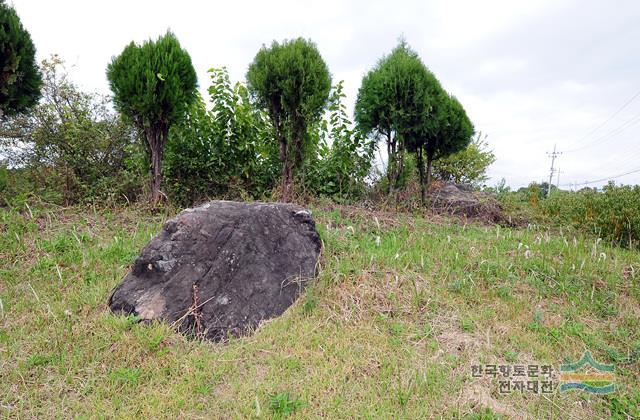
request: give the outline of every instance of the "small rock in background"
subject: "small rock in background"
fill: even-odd
[[[428,196],[431,201],[433,210],[439,213],[461,216],[482,221],[488,223],[493,223],[510,225],[513,223],[505,216],[500,204],[494,196],[488,193],[480,191],[476,191],[472,188],[468,186],[449,183],[438,182],[434,182],[431,187]]]

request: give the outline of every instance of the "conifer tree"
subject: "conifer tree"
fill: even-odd
[[[155,41],[149,40],[140,45],[131,42],[119,56],[113,58],[107,69],[107,77],[114,96],[114,104],[119,111],[133,122],[144,136],[146,149],[151,163],[151,200],[153,205],[157,204],[161,198],[162,164],[164,150],[170,127],[181,119],[189,106],[196,99],[197,78],[191,59],[187,51],[181,47],[175,35],[170,31]]]
[[[0,0],[0,119],[24,112],[36,104],[39,98],[42,81],[41,75],[35,60],[35,48],[30,35],[23,26],[15,10],[6,4],[4,0]]]

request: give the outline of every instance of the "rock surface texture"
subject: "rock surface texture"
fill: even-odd
[[[145,320],[161,320],[174,324],[182,331],[213,340],[224,340],[229,334],[240,335],[258,326],[260,322],[280,315],[293,303],[307,282],[315,277],[317,261],[321,250],[321,241],[309,211],[292,204],[270,203],[244,203],[224,201],[213,201],[200,207],[183,211],[176,217],[165,223],[162,230],[143,250],[134,263],[130,272],[114,290],[109,300],[109,307],[115,313],[134,314]]]

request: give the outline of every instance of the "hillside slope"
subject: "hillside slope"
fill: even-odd
[[[129,319],[111,316],[105,305],[110,292],[125,274],[129,265],[168,215],[151,215],[137,208],[25,208],[18,211],[0,210],[0,415],[20,418],[51,417],[242,418],[271,417],[384,418],[457,417],[463,418],[528,417],[586,418],[640,416],[639,364],[640,350],[640,253],[604,246],[597,240],[535,226],[519,229],[464,224],[450,219],[370,212],[348,207],[321,207],[312,209],[324,244],[320,277],[281,318],[265,323],[250,337],[217,344],[188,340],[163,325],[140,325]],[[602,396],[576,391],[541,394],[516,391],[500,394],[498,378],[472,376],[472,365],[552,365],[556,371],[562,361],[576,361],[588,349],[600,363],[615,364],[616,392]]]

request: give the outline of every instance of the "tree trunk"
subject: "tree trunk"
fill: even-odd
[[[282,201],[286,203],[289,199],[290,176],[289,156],[286,139],[284,136],[283,130],[279,123],[278,123],[276,119],[276,136],[278,140],[280,158],[282,165],[281,181],[281,185]]]
[[[397,165],[396,156],[397,158],[396,141],[393,139],[391,130],[389,130],[387,136],[388,165],[387,166],[388,193],[390,197],[393,195],[395,178],[395,173]]]
[[[294,178],[296,173],[303,167],[304,151],[304,136],[306,129],[303,121],[299,121],[295,123],[293,131],[293,146],[294,150],[290,150],[289,153],[290,167],[288,177],[289,175],[289,195],[291,195],[291,188],[294,184]]]
[[[162,163],[165,141],[168,134],[168,127],[161,126],[149,127],[146,131],[146,135],[150,153],[151,173],[151,202],[152,206],[157,206],[162,199],[161,187],[162,179]]]
[[[390,195],[391,191],[391,184],[392,176],[391,172],[392,168],[391,163],[392,165],[392,154],[391,143],[389,138],[387,138],[387,160],[388,158],[387,164],[387,168],[386,173],[388,185],[388,192]]]
[[[152,149],[151,163],[152,161],[152,170],[151,191],[152,195],[151,200],[153,206],[158,205],[160,201],[161,175],[161,160],[162,162],[161,154],[157,147]]]
[[[287,148],[285,141],[279,141],[280,151],[280,157],[282,165],[281,182],[282,201],[287,202],[289,198],[288,196],[289,194],[290,179]]]
[[[432,171],[433,155],[428,153],[427,154],[427,165],[426,182],[426,186],[429,187],[431,183],[432,179]]]
[[[284,162],[283,171],[283,196],[282,198],[283,202],[288,202],[291,200],[291,196],[293,180],[293,168],[289,157],[289,161]]]
[[[400,181],[402,177],[404,166],[404,149],[402,141],[398,142],[396,137],[397,146],[396,147],[396,167],[394,173],[394,178],[393,182],[395,191],[396,205],[399,205],[400,199]]]
[[[396,155],[396,162],[397,160],[396,166],[394,184],[394,188],[399,189],[400,187],[400,181],[402,177],[404,166],[404,148],[402,147],[402,143],[400,143],[397,148]]]
[[[295,159],[293,167],[296,170],[301,168],[303,164],[304,152],[304,137],[305,129],[304,124],[300,123],[296,129],[294,133],[295,155]]]
[[[419,147],[416,151],[416,158],[419,174],[421,190],[421,202],[423,206],[426,204],[426,189],[424,161],[423,152],[423,148]]]

